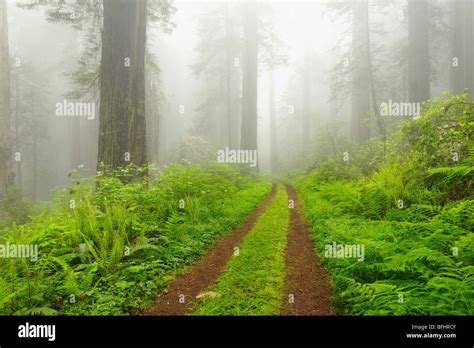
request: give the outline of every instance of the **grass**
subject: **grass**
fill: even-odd
[[[204,299],[194,314],[199,315],[278,315],[280,311],[285,275],[284,251],[286,244],[286,234],[289,222],[288,199],[286,192],[282,186],[278,185],[276,196],[268,209],[260,218],[252,230],[245,236],[240,248],[238,257],[234,255],[225,268],[222,274],[214,284],[209,287],[209,291],[217,293],[217,297]]]
[[[0,315],[40,314],[49,315],[121,315],[133,313],[147,306],[162,289],[179,273],[198,259],[223,235],[229,232],[249,214],[270,192],[271,184],[252,175],[242,175],[237,169],[220,165],[193,166],[171,165],[163,171],[153,174],[151,183],[145,178],[125,183],[113,176],[107,176],[101,173],[90,181],[75,178],[77,184],[56,194],[56,204],[48,210],[33,217],[29,223],[17,225],[13,224],[0,230],[0,244],[12,243],[38,245],[39,257],[35,263],[26,259],[0,259]],[[127,169],[116,175],[126,174],[131,170]],[[75,201],[74,209],[70,206],[71,199]]]

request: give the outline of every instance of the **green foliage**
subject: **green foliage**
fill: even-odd
[[[461,161],[459,163],[455,162],[455,165],[449,166],[430,168],[428,171],[427,184],[437,190],[444,193],[439,197],[445,201],[451,198],[456,199],[472,196],[473,181],[474,175],[474,144],[470,143],[466,157]]]
[[[34,210],[33,202],[26,196],[22,193],[20,189],[16,188],[12,188],[7,192],[6,196],[0,199],[0,228],[10,226],[15,223],[18,224],[23,224],[28,222]]]
[[[354,176],[352,166],[341,167],[337,155],[315,165],[314,170],[298,180],[297,189],[303,201],[305,213],[313,228],[313,238],[323,263],[330,275],[334,293],[333,300],[340,314],[367,315],[472,315],[474,311],[474,202],[472,198],[473,132],[473,105],[464,94],[455,96],[449,94],[424,104],[421,118],[405,120],[399,132],[388,135],[384,161],[375,160],[376,166],[368,166],[367,146],[372,146],[377,139],[355,148],[350,157],[353,165],[365,176]],[[354,258],[335,258],[325,254],[325,247],[334,243],[346,245],[363,245],[365,252],[364,262]],[[380,153],[378,146],[371,153]]]
[[[405,142],[408,150],[420,154],[419,159],[431,167],[443,165],[448,165],[453,163],[453,154],[457,153],[460,159],[464,158],[467,152],[469,146],[469,142],[472,138],[474,127],[474,104],[469,99],[467,93],[458,95],[453,95],[447,92],[443,97],[437,98],[427,103],[423,104],[422,113],[418,119],[407,120],[402,127],[401,134]]]
[[[355,180],[363,176],[362,172],[360,168],[350,163],[343,162],[343,153],[340,154],[340,159],[331,159],[324,162],[319,165],[316,172],[319,177],[319,181],[324,181],[328,182],[342,180]]]
[[[270,184],[250,176],[241,175],[236,169],[223,165],[186,166],[173,164],[160,171],[153,168],[137,168],[129,167],[114,171],[102,171],[94,178],[82,179],[73,171],[70,176],[74,184],[69,188],[61,190],[55,196],[57,206],[33,217],[29,224],[14,225],[0,232],[0,244],[9,243],[38,245],[39,257],[36,262],[25,259],[0,259],[0,314],[15,315],[37,314],[42,315],[121,315],[138,311],[146,306],[166,284],[187,266],[196,261],[221,236],[243,220],[270,191]],[[181,198],[185,202],[182,209],[179,203]],[[149,177],[140,174],[149,171]]]
[[[181,158],[183,162],[198,163],[196,164],[206,163],[210,161],[215,160],[217,151],[217,147],[208,142],[204,139],[200,137],[192,136],[187,136],[181,141],[179,153]]]
[[[384,217],[387,210],[389,206],[389,199],[387,193],[383,189],[378,186],[372,185],[374,186],[369,186],[364,187],[361,193],[361,203],[364,207],[363,212],[364,216],[370,219],[380,219]]]

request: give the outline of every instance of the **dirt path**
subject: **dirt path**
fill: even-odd
[[[295,205],[294,209],[290,209],[290,224],[289,228],[285,259],[286,265],[285,294],[283,300],[282,315],[335,315],[334,309],[330,302],[331,290],[326,272],[320,263],[320,261],[314,250],[313,242],[310,236],[310,225],[304,220],[300,211],[300,207],[297,201],[297,193],[290,185],[286,185],[289,200],[293,200]],[[294,300],[293,304],[290,300]]]
[[[261,214],[267,209],[274,197],[276,192],[276,185],[273,185],[271,194],[252,212],[250,216],[233,231],[218,241],[216,245],[196,264],[187,271],[173,280],[163,292],[156,299],[155,304],[142,313],[142,315],[185,315],[190,310],[197,295],[204,291],[217,279],[225,265],[232,256],[235,247],[239,245],[242,238],[250,231]]]

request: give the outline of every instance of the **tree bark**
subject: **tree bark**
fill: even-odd
[[[158,101],[157,103],[158,95],[157,86],[155,81],[147,81],[146,104],[147,130],[147,157],[148,161],[157,165],[158,165],[159,161],[159,148],[160,136],[159,132],[160,126],[160,113],[158,109]]]
[[[36,99],[35,101],[36,96],[34,92],[31,95],[31,104],[32,120],[34,129],[33,134],[33,172],[32,176],[33,184],[33,200],[36,201],[37,195],[37,183],[38,161],[38,131],[37,131],[39,123],[37,119],[36,110]]]
[[[9,53],[8,32],[7,9],[7,4],[5,0],[0,0],[0,197],[5,195],[9,187],[14,184],[13,150],[12,148],[14,141],[14,134],[11,128],[10,121],[11,114],[10,87],[10,72]]]
[[[104,23],[102,37],[102,57],[100,69],[100,97],[98,166],[102,163],[113,168],[129,164],[142,165],[147,163],[146,137],[145,100],[145,57],[146,23],[147,0],[104,0]]]
[[[225,20],[226,52],[226,70],[225,68],[226,74],[226,93],[227,115],[227,143],[230,148],[233,142],[232,137],[232,123],[231,100],[232,100],[231,95],[231,55],[230,42],[231,44],[230,29],[228,4],[226,1],[225,8]]]
[[[462,92],[466,89],[468,89],[472,98],[474,94],[474,33],[473,35],[474,27],[472,20],[474,13],[474,3],[470,0],[454,0],[452,10],[451,25],[453,30],[452,35],[452,51],[450,77],[450,87],[453,92],[458,93]],[[458,66],[453,66],[454,62]]]
[[[353,37],[352,60],[352,107],[351,130],[352,140],[356,142],[361,143],[369,138],[369,130],[364,121],[370,109],[370,71],[369,60],[370,54],[368,38],[369,27],[368,4],[368,0],[358,1],[353,4]]]
[[[310,99],[311,91],[311,61],[310,52],[308,48],[305,53],[304,62],[304,72],[303,85],[304,89],[303,94],[303,107],[302,138],[302,142],[303,144],[302,149],[304,154],[310,147],[310,113],[311,103]]]
[[[408,3],[408,67],[408,90],[410,102],[422,102],[430,99],[430,80],[429,37],[428,0],[409,0]]]
[[[16,73],[15,86],[15,116],[14,120],[15,124],[14,123],[15,145],[16,151],[21,153],[21,148],[19,139],[20,119],[20,106],[19,101],[20,103],[20,82],[19,75],[20,77],[20,72],[18,69]],[[22,161],[16,161],[17,179],[17,184],[20,189],[24,188],[23,187],[22,166]]]
[[[270,152],[271,172],[274,173],[276,172],[278,166],[277,159],[277,147],[276,142],[277,138],[276,129],[276,111],[275,92],[274,71],[272,67],[269,72],[269,101],[270,135]]]
[[[245,2],[244,9],[244,48],[242,106],[241,144],[241,149],[257,150],[257,128],[258,124],[257,119],[257,63],[258,56],[257,29],[257,6],[255,1]]]

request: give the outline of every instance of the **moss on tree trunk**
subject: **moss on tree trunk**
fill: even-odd
[[[147,164],[146,141],[145,95],[145,57],[146,23],[147,0],[104,0],[104,24],[102,36],[102,57],[100,69],[100,114],[98,163],[115,168],[130,164],[139,165]]]

